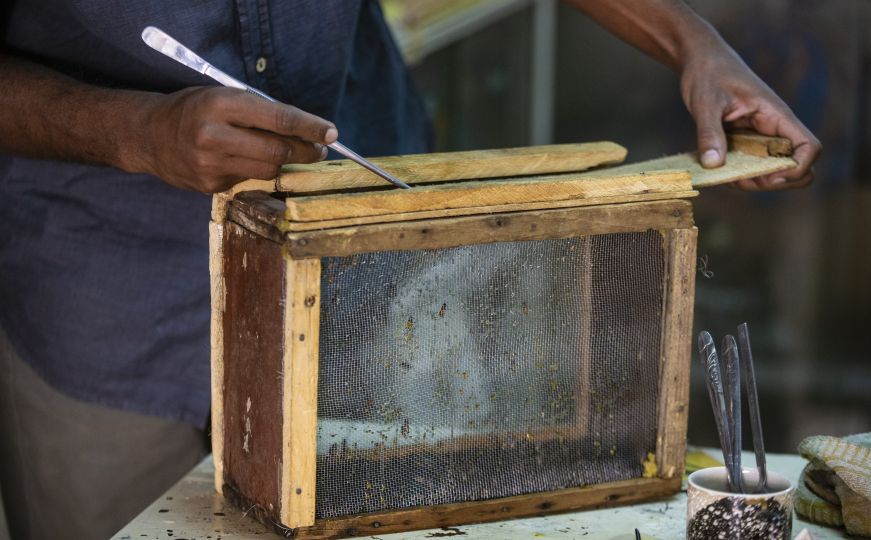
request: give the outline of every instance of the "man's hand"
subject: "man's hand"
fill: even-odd
[[[323,159],[328,151],[324,145],[336,140],[339,134],[332,123],[291,106],[271,102],[240,90],[216,87],[186,89],[169,95],[152,94],[145,100],[140,149],[121,165],[125,170],[155,174],[173,186],[210,193],[224,191],[241,180],[249,178],[268,179],[276,177],[283,163],[310,163]]]
[[[812,164],[821,152],[820,143],[772,90],[755,75],[710,25],[693,12],[682,0],[567,0],[617,36],[680,73],[683,99],[696,123],[699,154],[702,165],[709,168],[724,165],[726,146],[723,125],[753,129],[761,134],[782,136],[790,140],[794,148],[794,159],[799,163],[795,169],[761,178],[740,181],[738,186],[750,190],[771,190],[805,186],[813,180]]]
[[[746,66],[732,50],[724,45],[706,50],[696,50],[684,65],[681,75],[681,90],[684,101],[696,123],[699,155],[702,165],[707,168],[722,166],[725,162],[726,142],[723,125],[741,128],[750,128],[761,134],[784,137],[792,142],[794,149],[793,157],[798,165],[793,169],[758,178],[738,181],[738,186],[749,191],[788,189],[807,186],[813,179],[813,163],[821,152],[820,142],[795,116],[782,100]]]
[[[324,159],[326,152],[324,145],[335,141],[339,134],[332,123],[291,106],[271,102],[240,90],[217,87],[186,89],[169,95],[98,87],[84,84],[37,64],[0,52],[0,150],[30,157],[110,165],[130,172],[154,174],[173,186],[210,193],[222,191],[247,178],[269,179],[276,177],[283,163],[305,163]]]

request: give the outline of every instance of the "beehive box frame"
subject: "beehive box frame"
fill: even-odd
[[[688,198],[696,195],[691,182],[705,183],[704,172],[692,177],[692,157],[578,174],[569,172],[620,161],[626,151],[610,143],[390,158],[383,164],[416,184],[458,180],[450,184],[421,187],[410,192],[370,190],[372,179],[355,173],[347,164],[295,168],[274,182],[250,182],[229,193],[216,196],[210,232],[212,289],[213,442],[217,489],[278,532],[298,538],[340,538],[489,521],[641,501],[679,491],[684,461],[697,235]],[[476,244],[571,238],[652,230],[661,232],[665,261],[656,420],[655,469],[634,479],[498,498],[391,510],[321,519],[315,518],[315,504],[321,259],[382,251],[440,249]],[[746,168],[736,154],[731,171],[719,171],[722,182],[787,168],[780,146],[752,137],[738,139],[736,145],[759,161]],[[343,193],[317,193],[324,185],[344,187]],[[485,178],[528,175],[515,180]],[[291,195],[283,201],[269,191]],[[652,172],[664,168],[678,171]]]

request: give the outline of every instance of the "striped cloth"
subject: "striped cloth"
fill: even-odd
[[[815,436],[804,439],[799,447],[800,454],[810,461],[800,476],[795,505],[796,512],[807,520],[826,525],[844,527],[850,535],[871,536],[871,433],[863,433],[842,438],[826,436]]]

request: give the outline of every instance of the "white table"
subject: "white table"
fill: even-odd
[[[686,503],[686,493],[682,493],[643,504],[562,514],[538,518],[530,518],[458,527],[456,532],[437,529],[368,537],[384,540],[412,540],[461,536],[463,540],[502,539],[507,540],[560,539],[609,540],[615,537],[631,539],[635,527],[646,536],[662,540],[684,538]],[[212,462],[209,456],[172,488],[114,536],[112,540],[253,540],[261,540],[279,537],[227,502],[214,491]],[[769,468],[796,481],[805,461],[797,455],[769,454]],[[795,534],[806,527],[816,540],[848,537],[838,530],[806,523],[796,516],[793,529]],[[745,452],[744,463],[753,464],[753,455]],[[717,456],[712,450],[706,449],[713,456]]]

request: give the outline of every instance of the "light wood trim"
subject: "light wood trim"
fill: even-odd
[[[684,191],[610,197],[575,199],[560,201],[536,202],[450,209],[392,214],[310,222],[296,222],[284,220],[282,231],[310,231],[370,224],[452,217],[482,214],[491,214],[550,209],[625,203],[677,199],[690,199],[698,196],[699,191]],[[670,172],[664,174],[674,174]]]
[[[224,280],[223,254],[224,228],[220,223],[209,222],[209,259],[211,314],[210,318],[211,398],[211,434],[215,487],[219,493],[223,493],[224,477],[224,461],[223,457],[224,439],[224,363],[223,318],[225,307],[226,292]]]
[[[318,520],[313,527],[297,529],[293,538],[309,540],[321,540],[362,536],[380,535],[407,531],[497,521],[516,518],[539,516],[583,509],[607,507],[650,500],[659,497],[673,494],[679,491],[681,482],[679,476],[671,479],[637,479],[481,501],[458,503],[366,514],[352,517]]]
[[[689,398],[689,382],[692,341],[692,333],[696,264],[697,228],[679,229],[664,232],[667,254],[667,277],[663,317],[662,350],[660,368],[656,458],[658,475],[662,478],[681,478],[684,466]]]
[[[576,175],[541,176],[521,179],[470,181],[439,185],[421,186],[408,190],[396,189],[304,197],[288,197],[287,202],[287,217],[290,221],[303,222],[330,220],[475,207],[519,204],[638,195],[653,193],[680,193],[692,190],[690,177],[686,172],[676,171],[659,174],[612,175],[583,177]]]
[[[612,142],[598,142],[425,154],[371,158],[372,162],[409,184],[520,176],[582,171],[597,166],[622,162],[627,152],[625,148]],[[293,193],[308,193],[332,190],[368,188],[390,186],[384,180],[349,160],[337,160],[308,165],[286,165],[278,179],[278,190]]]
[[[315,520],[316,454],[317,428],[317,394],[321,265],[319,259],[296,260],[286,259],[286,284],[284,334],[282,426],[282,451],[280,520],[288,527],[310,526]]]
[[[651,229],[687,228],[693,226],[691,202],[682,200],[648,202],[533,211],[508,214],[484,215],[360,226],[320,231],[286,233],[285,245],[290,255],[296,259],[332,256],[345,256],[360,253],[395,250],[437,249],[483,243],[564,238],[620,232],[639,232]]]

